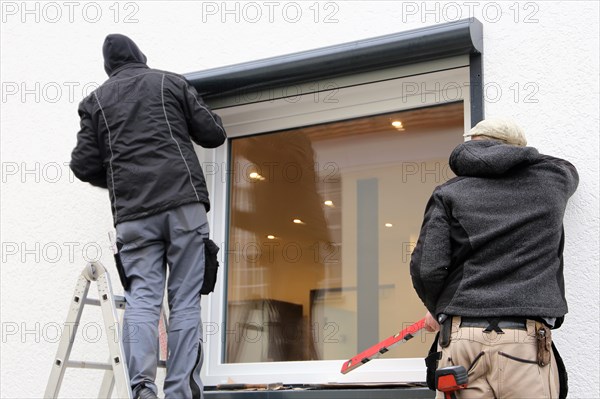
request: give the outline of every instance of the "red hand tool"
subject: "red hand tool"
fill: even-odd
[[[409,340],[420,330],[425,327],[425,320],[424,318],[402,330],[396,334],[388,338],[365,350],[344,363],[341,370],[341,374],[346,374],[373,359],[377,358],[388,351],[394,346],[398,344],[403,343]]]

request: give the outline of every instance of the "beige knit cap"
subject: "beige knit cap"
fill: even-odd
[[[504,118],[490,118],[481,121],[468,132],[463,135],[467,141],[469,139],[473,136],[485,136],[492,139],[496,139],[512,145],[523,146],[527,146],[527,141],[523,130],[512,120]]]

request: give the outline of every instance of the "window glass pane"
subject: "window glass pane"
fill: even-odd
[[[463,102],[360,118],[271,133],[231,139],[230,207],[227,246],[227,338],[224,361],[231,363],[347,359],[423,317],[426,311],[413,290],[409,272],[410,254],[418,236],[426,203],[434,187],[454,176],[446,163],[451,150],[462,140],[464,114]],[[388,353],[386,357],[422,357],[432,342],[433,334],[424,334]]]

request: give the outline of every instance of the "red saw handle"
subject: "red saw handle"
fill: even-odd
[[[365,350],[344,363],[341,369],[341,374],[346,374],[373,359],[377,358],[388,351],[394,346],[398,344],[403,343],[409,340],[420,330],[424,328],[425,324],[425,318],[424,318],[402,330],[396,334],[388,338]]]

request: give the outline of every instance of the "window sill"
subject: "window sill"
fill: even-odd
[[[416,387],[398,386],[394,387],[386,386],[384,387],[352,386],[352,388],[330,388],[306,387],[306,389],[268,390],[259,390],[253,391],[243,390],[237,391],[213,390],[217,387],[206,387],[204,394],[207,399],[313,399],[374,399],[435,398],[435,393],[425,387]]]

